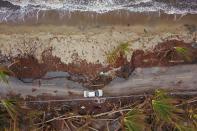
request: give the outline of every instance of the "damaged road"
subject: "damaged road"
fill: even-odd
[[[120,78],[116,78],[103,88],[104,96],[121,96],[135,94],[144,94],[145,92],[149,92],[159,88],[160,89],[164,89],[172,91],[197,91],[197,85],[196,87],[197,81],[197,64],[191,65],[180,65],[169,67],[163,67],[141,68],[136,68],[132,75],[127,79]],[[58,78],[47,80],[37,80],[32,83],[24,83],[13,77],[9,77],[9,84],[4,83],[0,84],[0,88],[1,96],[15,96],[20,95],[24,97],[31,96],[50,96],[56,98],[56,97],[69,98],[83,98],[83,90],[88,90],[80,83],[70,81],[65,78]]]

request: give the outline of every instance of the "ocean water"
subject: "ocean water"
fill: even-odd
[[[161,13],[169,15],[178,15],[182,16],[187,15],[193,15],[197,14],[197,0],[0,0],[0,22],[2,23],[9,22],[13,23],[26,22],[31,22],[33,19],[34,23],[39,22],[39,18],[42,21],[50,18],[50,16],[56,16],[51,19],[59,19],[61,22],[61,19],[69,19],[73,17],[82,17],[80,16],[96,19],[94,18],[100,16],[104,16],[107,14],[112,14],[120,17],[121,16],[129,15],[132,13],[156,13],[159,15]]]

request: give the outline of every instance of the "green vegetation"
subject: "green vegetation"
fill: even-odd
[[[17,113],[16,108],[13,103],[13,101],[9,100],[1,100],[2,105],[4,106],[12,119],[12,120],[16,120]]]
[[[186,61],[191,61],[191,58],[188,56],[189,52],[187,48],[181,47],[174,47],[175,51],[181,55],[183,56]]]
[[[123,43],[121,44],[113,50],[111,52],[107,53],[107,62],[112,65],[113,65],[117,62],[116,61],[120,56],[121,55],[126,55],[124,54],[128,53],[129,49],[129,43],[127,42],[125,43]]]
[[[177,102],[177,100],[176,99],[169,97],[165,91],[161,90],[155,90],[155,95],[150,98],[150,100],[145,100],[144,103],[136,105],[133,109],[127,113],[124,117],[124,124],[126,131],[136,131],[153,130],[151,131],[160,130],[167,130],[168,126],[168,130],[183,131],[194,131],[197,127],[197,121],[196,117],[197,109],[193,108],[188,110],[184,110],[173,104]]]
[[[134,109],[130,111],[125,115],[124,120],[125,129],[128,131],[143,131],[145,129],[146,125],[144,121],[145,117],[145,115],[138,109]]]
[[[173,100],[167,97],[163,91],[161,91],[157,90],[155,96],[152,101],[152,104],[153,110],[158,121],[162,121],[161,120],[165,122],[172,122],[172,117],[176,118],[176,115],[173,113],[177,110],[176,109],[171,103]]]
[[[22,110],[24,105],[20,106],[17,101],[12,101],[8,99],[1,99],[0,114],[0,130],[4,130],[17,131],[22,129],[19,123],[27,122],[29,130],[44,130],[45,128],[48,130],[60,130],[55,126],[57,126],[54,121],[58,120],[58,123],[62,120],[65,126],[64,129],[69,130],[73,129],[76,130],[97,130],[93,123],[96,121],[106,122],[106,130],[110,131],[109,123],[113,123],[111,127],[115,126],[113,124],[114,120],[118,126],[119,124],[119,129],[129,131],[169,131],[195,131],[197,128],[197,112],[196,103],[192,105],[188,103],[197,102],[196,98],[192,98],[191,100],[185,100],[181,102],[179,98],[174,98],[169,96],[167,91],[161,90],[156,90],[154,94],[147,96],[142,100],[137,100],[133,103],[126,103],[129,105],[122,107],[123,106],[117,107],[115,105],[113,110],[107,112],[87,114],[82,115],[78,113],[71,110],[67,110],[64,112],[61,111],[63,110],[50,108],[51,104],[46,110],[42,111],[35,109],[34,110],[25,108],[26,112],[23,114]],[[8,83],[7,77],[6,76],[8,71],[1,68],[0,73],[2,74],[0,78],[2,81]],[[128,51],[128,44],[123,44],[115,51]],[[183,50],[178,48],[179,51],[183,52]],[[47,116],[46,114],[51,114],[51,116]],[[22,112],[19,115],[19,110]]]
[[[156,124],[160,125],[158,126],[163,126],[165,124],[169,124],[175,127],[175,128],[179,128],[180,127],[178,123],[179,122],[180,122],[182,118],[176,114],[183,113],[184,111],[182,110],[177,108],[171,104],[175,101],[173,99],[167,96],[165,91],[161,90],[157,90],[155,93],[155,95],[153,99],[152,100],[152,106],[154,114]]]
[[[17,127],[18,123],[18,118],[17,114],[18,116],[17,112],[18,113],[16,109],[17,109],[17,108],[13,102],[13,101],[7,99],[3,99],[0,101],[3,106],[3,109],[0,109],[0,111],[1,117],[0,122],[5,124],[0,125],[0,130],[2,129],[7,130],[18,131],[19,128]],[[5,112],[4,110],[5,108]]]
[[[5,73],[1,72],[0,73],[0,81],[2,81],[6,83],[8,83],[8,81],[7,77],[8,77]]]
[[[1,67],[0,68],[0,81],[7,83],[8,83],[8,75],[7,74],[8,72],[5,68]]]
[[[14,102],[8,99],[1,99],[0,101],[2,105],[6,110],[13,122],[13,126],[12,127],[14,128],[10,128],[10,130],[12,129],[14,131],[16,130],[17,116],[16,106],[12,103]],[[0,68],[0,81],[5,82],[7,85],[8,83],[8,75],[10,71],[5,68],[1,67]],[[3,115],[1,111],[0,110],[1,114],[1,123],[2,121],[6,121],[7,120],[8,122],[6,115],[4,113]]]

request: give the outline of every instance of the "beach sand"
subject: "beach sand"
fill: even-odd
[[[167,24],[158,24],[153,26],[149,25],[133,25],[128,26],[122,25],[100,26],[83,26],[85,25],[74,26],[60,25],[62,26],[50,25],[38,25],[34,26],[20,25],[14,26],[4,25],[0,25],[0,47],[1,55],[11,57],[23,56],[26,54],[31,55],[38,59],[39,62],[42,62],[42,53],[48,49],[52,49],[52,55],[60,58],[62,62],[66,64],[74,62],[78,60],[85,60],[89,63],[98,63],[103,65],[107,65],[106,54],[112,51],[119,45],[128,41],[130,50],[127,57],[130,60],[133,50],[140,49],[145,50],[149,50],[153,49],[155,45],[164,41],[174,39],[182,40],[187,43],[193,42],[196,37],[196,33],[190,31],[182,24],[175,24],[172,26],[166,23]]]

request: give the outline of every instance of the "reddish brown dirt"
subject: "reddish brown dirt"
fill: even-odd
[[[115,65],[110,65],[116,68],[120,67],[126,64],[127,64],[128,60],[127,62],[127,58],[126,58],[124,53],[122,52],[121,51],[119,56],[116,60],[114,64]]]
[[[18,58],[14,58],[14,61],[18,61],[17,63],[10,67],[10,68],[18,78],[39,78],[43,76],[47,71],[45,64],[39,64],[38,62],[34,57],[30,56],[25,56],[27,57]]]
[[[10,69],[14,72],[17,77],[22,78],[40,78],[45,75],[47,71],[63,71],[68,72],[72,74],[75,74],[87,76],[90,78],[91,78],[95,77],[98,73],[104,70],[107,70],[100,64],[94,64],[88,63],[84,60],[75,60],[78,62],[74,62],[69,64],[63,64],[60,59],[54,56],[52,56],[51,51],[51,49],[44,52],[43,53],[42,58],[43,62],[41,63],[38,62],[33,56],[19,57],[13,59],[13,61],[18,61],[17,63],[12,66],[11,67]]]
[[[106,84],[113,79],[109,78],[99,78],[98,73],[102,71],[108,71],[112,67],[121,67],[121,70],[117,72],[117,75],[121,77],[127,78],[132,72],[136,67],[142,67],[165,66],[170,66],[180,64],[194,63],[197,62],[197,49],[192,48],[191,44],[185,43],[182,41],[175,40],[171,40],[159,44],[155,47],[153,51],[149,51],[145,52],[146,51],[138,50],[134,51],[133,56],[130,62],[127,61],[124,55],[120,55],[117,59],[115,65],[111,65],[107,67],[104,67],[100,64],[96,64],[88,63],[84,60],[78,59],[77,54],[74,54],[73,57],[76,58],[76,61],[70,64],[65,64],[61,62],[60,58],[52,56],[51,49],[45,51],[42,55],[42,63],[39,63],[33,56],[19,57],[13,59],[12,61],[19,61],[10,68],[15,74],[19,78],[40,78],[44,76],[47,71],[63,71],[68,72],[72,75],[82,75],[85,79],[79,82],[88,83],[90,80],[92,84]],[[189,60],[185,59],[183,55],[175,51],[174,47],[183,47],[187,49],[187,56],[191,59]]]
[[[69,72],[70,73],[82,75],[85,75],[91,77],[95,77],[95,75],[99,72],[103,70],[105,70],[105,68],[100,64],[96,64],[88,63],[84,60],[79,59],[77,54],[73,54],[76,56],[72,56],[76,58],[75,61],[69,64],[63,64],[60,59],[61,58],[59,58],[52,56],[51,51],[52,50],[48,50],[48,51],[43,52],[43,64],[44,62],[47,66],[48,70],[65,71]]]
[[[141,50],[136,50],[134,53],[131,61],[135,67],[145,67],[162,66],[171,66],[179,64],[186,64],[193,63],[197,62],[197,49],[192,48],[191,44],[185,43],[183,41],[171,40],[172,41],[168,41],[161,43],[155,47],[153,51],[146,52]],[[187,60],[184,55],[181,54],[176,51],[175,51],[174,47],[182,47],[187,49],[187,53],[185,55],[191,59],[189,60]]]

